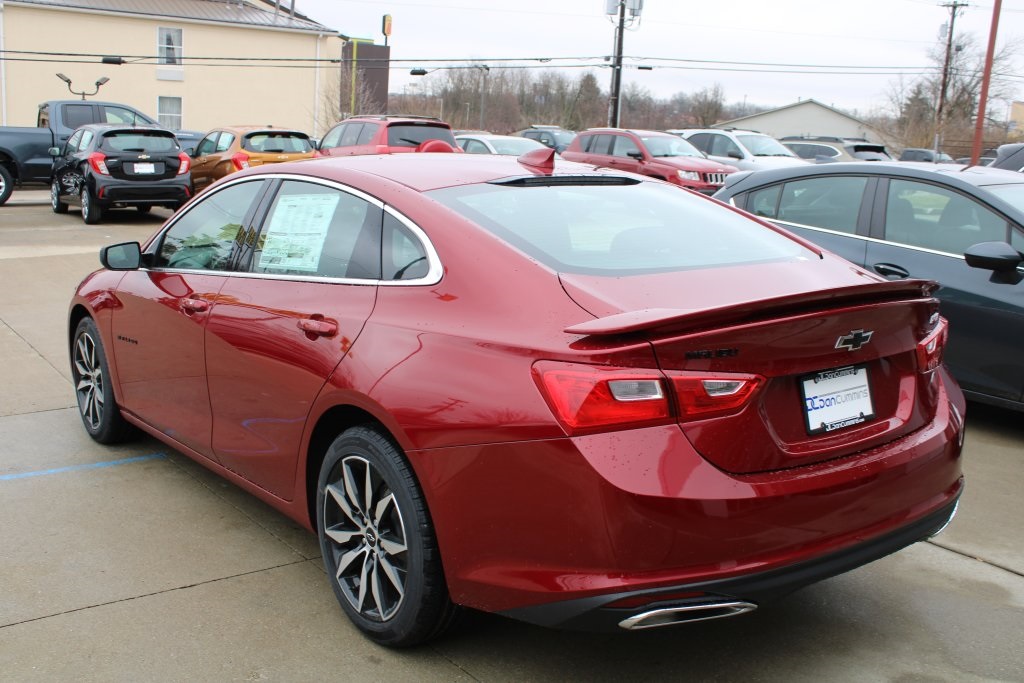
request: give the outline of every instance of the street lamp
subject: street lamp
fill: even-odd
[[[109,82],[109,78],[105,77],[102,77],[95,81],[95,89],[91,92],[87,93],[84,91],[76,91],[72,89],[72,80],[62,73],[56,73],[56,76],[65,83],[72,94],[81,95],[81,99],[85,100],[87,96],[91,96],[97,94],[100,87]]]

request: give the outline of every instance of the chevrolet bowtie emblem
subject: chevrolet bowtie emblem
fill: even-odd
[[[873,331],[866,331],[862,329],[854,330],[849,334],[838,337],[835,347],[837,349],[845,349],[849,351],[854,351],[860,349],[870,341]]]

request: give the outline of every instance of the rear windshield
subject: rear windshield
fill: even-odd
[[[457,146],[453,133],[449,128],[441,126],[404,124],[388,126],[388,145],[399,147],[416,147],[427,140],[441,140],[449,144],[453,147]]]
[[[709,200],[663,185],[647,182],[628,185],[550,185],[525,187],[489,184],[452,187],[429,192],[433,198],[556,271],[615,276],[774,261],[817,258],[815,254],[789,238]]]
[[[264,131],[245,135],[241,143],[243,149],[254,152],[263,153],[300,153],[312,151],[312,145],[307,135],[303,133],[282,131],[272,132]]]
[[[147,132],[125,131],[123,132],[113,132],[104,134],[100,149],[104,151],[117,152],[167,153],[180,151],[179,145],[172,133],[156,131]]]

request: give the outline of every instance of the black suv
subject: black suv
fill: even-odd
[[[54,213],[66,213],[70,203],[80,206],[84,221],[89,224],[98,223],[106,209],[134,206],[142,213],[148,212],[154,205],[175,209],[190,198],[190,158],[184,153],[172,132],[158,127],[90,124],[79,127],[72,135],[63,148],[50,148],[50,154],[55,158],[51,183],[51,205]]]

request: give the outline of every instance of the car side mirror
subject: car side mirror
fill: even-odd
[[[1024,260],[1024,256],[1017,250],[1009,244],[1004,242],[983,242],[970,246],[964,254],[967,265],[971,267],[993,271],[992,281],[1010,284],[1016,284],[1021,281],[1022,277],[1017,270]]]
[[[643,159],[643,153],[639,151],[631,151],[627,152],[627,156],[634,159],[639,161]]]
[[[100,252],[100,263],[109,270],[119,271],[136,270],[140,267],[142,262],[141,247],[138,242],[127,242],[102,248]]]
[[[727,157],[739,160],[742,160],[743,158],[742,154],[736,150],[729,150],[726,154]]]
[[[53,157],[57,157],[62,156],[60,147],[49,147],[48,152],[49,156]]]

